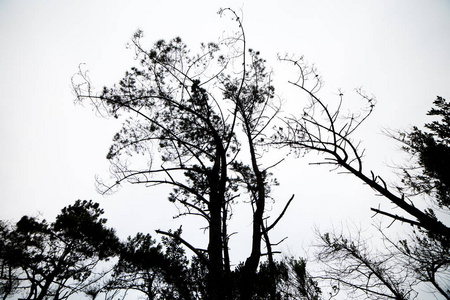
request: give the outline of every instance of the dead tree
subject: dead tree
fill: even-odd
[[[301,92],[309,98],[309,104],[300,115],[288,116],[285,121],[285,127],[280,127],[272,142],[277,145],[290,147],[294,151],[315,151],[326,155],[325,161],[317,164],[327,164],[344,169],[358,178],[382,196],[389,200],[410,216],[401,216],[376,208],[370,208],[375,212],[405,223],[423,228],[429,232],[450,238],[450,228],[429,214],[416,207],[413,203],[405,194],[392,191],[383,179],[372,172],[367,173],[363,169],[363,163],[362,159],[364,152],[359,149],[359,143],[352,140],[352,135],[371,114],[375,105],[375,99],[366,95],[360,88],[355,92],[365,101],[366,107],[357,113],[345,114],[342,109],[344,94],[340,92],[335,102],[323,100],[318,93],[323,84],[322,80],[315,67],[305,63],[303,58],[297,59],[285,57],[281,61],[294,65],[298,72],[298,79],[289,82]]]

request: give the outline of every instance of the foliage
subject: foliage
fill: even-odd
[[[11,254],[9,250],[12,246],[12,241],[9,240],[10,231],[11,231],[9,224],[3,221],[0,221],[0,239],[3,243],[0,243],[0,294],[2,297],[2,299],[6,299],[10,295],[14,294],[17,290],[20,283],[18,275],[18,271],[10,262],[10,258]]]
[[[296,280],[290,283],[291,288],[293,287],[297,290],[293,295],[299,295],[294,298],[303,298],[309,300],[317,300],[321,299],[322,292],[318,285],[318,282],[308,273],[306,268],[307,262],[305,259],[300,259],[290,258],[288,261],[288,266],[290,267],[292,275],[291,276]]]
[[[448,170],[450,166],[450,104],[443,98],[438,96],[434,102],[434,106],[427,115],[441,118],[424,125],[430,131],[423,131],[414,126],[410,132],[399,132],[397,139],[404,143],[403,149],[415,159],[415,165],[403,168],[404,177],[402,179],[403,186],[398,189],[409,191],[414,195],[426,195],[432,204],[426,211],[430,217],[437,219],[434,208],[440,209],[441,213],[448,214],[450,207],[450,178]],[[402,255],[403,263],[409,266],[415,273],[418,279],[431,284],[437,291],[448,299],[450,298],[450,287],[447,283],[450,279],[450,237],[437,234],[433,232],[418,229],[410,239],[403,239],[396,248]]]
[[[450,208],[450,175],[448,171],[450,167],[450,104],[443,97],[438,97],[434,102],[435,107],[428,112],[428,115],[442,118],[426,124],[425,128],[431,132],[425,132],[414,126],[410,133],[404,132],[400,134],[401,141],[405,144],[404,150],[417,158],[417,165],[412,170],[404,169],[404,174],[403,183],[416,193],[425,193],[432,196],[440,207]]]
[[[188,265],[188,261],[184,253],[178,242],[170,238],[164,238],[165,252],[162,245],[155,242],[149,234],[138,233],[134,238],[129,237],[127,241],[121,249],[119,261],[114,267],[114,273],[107,287],[109,289],[137,290],[146,295],[147,299],[194,299],[194,286]],[[176,233],[180,234],[181,230]]]
[[[18,282],[15,292],[23,291],[28,299],[43,299],[49,297],[56,299],[65,299],[90,285],[94,281],[103,276],[102,272],[97,274],[94,269],[100,261],[107,260],[115,255],[115,251],[118,247],[119,242],[113,230],[105,227],[106,219],[101,218],[103,211],[98,204],[91,201],[78,201],[74,204],[64,208],[52,224],[34,217],[25,216],[20,219],[14,227],[9,230],[4,238],[5,243],[2,249],[2,262],[13,270],[13,277],[8,278],[14,282]],[[5,291],[5,296],[13,290]]]

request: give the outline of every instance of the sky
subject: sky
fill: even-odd
[[[325,86],[321,93],[324,98],[335,96],[341,88],[350,101],[357,98],[353,91],[360,86],[378,100],[375,111],[358,134],[366,151],[365,167],[395,182],[393,166],[403,160],[398,145],[381,133],[385,129],[407,129],[429,121],[425,114],[437,95],[450,99],[450,2],[446,0],[310,1],[302,0],[254,1],[227,1],[77,0],[0,0],[0,220],[17,220],[24,215],[39,215],[51,221],[62,208],[78,199],[91,199],[100,203],[105,210],[109,225],[115,228],[122,239],[139,231],[153,233],[155,229],[176,229],[183,222],[187,238],[200,246],[207,240],[198,223],[171,218],[178,210],[166,200],[168,190],[126,185],[113,195],[103,196],[96,192],[95,176],[107,176],[109,165],[105,158],[114,134],[120,127],[120,123],[97,116],[89,106],[75,105],[70,83],[80,63],[84,63],[96,88],[118,82],[126,70],[134,64],[132,51],[126,47],[136,29],[144,30],[144,43],[149,47],[157,40],[179,36],[194,48],[201,42],[217,41],[220,37],[234,30],[235,23],[216,13],[222,7],[230,7],[241,13],[249,47],[260,50],[272,68],[280,86],[275,89],[285,101],[294,101],[298,94],[285,82],[295,76],[295,70],[281,67],[276,54],[296,54],[315,64],[325,81]],[[321,160],[320,156],[313,154],[295,160],[290,157],[275,170],[280,186],[273,191],[278,202],[272,206],[274,214],[282,209],[282,203],[295,193],[295,200],[274,234],[276,239],[290,236],[279,248],[287,255],[305,255],[313,241],[313,229],[329,230],[349,223],[368,228],[372,220],[369,208],[380,204],[388,209],[393,207],[350,175],[332,173],[328,167],[308,165]],[[250,230],[250,222],[236,212],[234,230],[241,232],[232,244],[235,263],[247,255],[249,244],[245,232]]]

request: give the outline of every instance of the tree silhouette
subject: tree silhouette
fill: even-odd
[[[14,294],[20,284],[19,278],[19,270],[16,268],[14,266],[10,260],[12,259],[11,254],[9,250],[12,246],[12,242],[9,238],[11,230],[9,224],[3,221],[0,221],[0,239],[2,242],[0,245],[0,294],[4,300],[9,296]]]
[[[66,299],[71,295],[84,289],[104,275],[102,272],[96,273],[94,269],[100,261],[104,261],[115,255],[115,250],[119,247],[119,242],[113,230],[105,227],[106,219],[100,218],[103,213],[98,204],[91,201],[83,201],[77,200],[74,205],[70,205],[62,209],[61,213],[57,216],[56,221],[50,224],[44,220],[40,220],[34,217],[25,216],[6,234],[1,258],[4,263],[15,272],[11,282],[18,282],[15,292],[23,291],[26,295],[26,299],[45,299],[49,297],[56,299]],[[5,297],[14,290],[10,289],[4,292]]]
[[[240,288],[244,298],[249,299],[254,292],[255,276],[262,254],[261,249],[263,240],[268,249],[268,257],[273,267],[271,244],[268,233],[274,226],[267,223],[266,204],[270,199],[270,188],[274,183],[269,170],[277,161],[266,167],[260,162],[264,153],[260,143],[265,137],[270,124],[279,111],[270,75],[259,52],[247,48],[245,34],[240,19],[232,9],[224,9],[221,14],[230,13],[238,25],[238,32],[218,43],[202,44],[198,54],[192,54],[179,37],[168,42],[160,40],[148,51],[141,45],[142,31],[137,31],[132,41],[140,67],[133,67],[118,84],[97,93],[93,90],[87,73],[82,69],[72,83],[79,102],[90,101],[101,115],[126,118],[123,127],[115,136],[107,157],[112,164],[113,182],[98,182],[103,193],[110,192],[124,182],[152,186],[164,184],[174,187],[168,199],[185,207],[179,216],[188,215],[202,217],[207,223],[209,239],[206,251],[199,247],[191,244],[180,236],[175,237],[195,253],[200,261],[207,265],[208,299],[231,299],[229,284],[231,269],[230,264],[228,224],[238,199],[244,199],[252,208],[252,225],[251,250],[243,266],[243,281]],[[138,159],[136,154],[142,154],[144,159]],[[160,229],[161,234],[171,235]]]
[[[420,130],[416,126],[409,132],[401,132],[394,137],[404,144],[404,150],[411,154],[415,159],[416,165],[403,168],[404,176],[403,181],[404,187],[408,187],[412,194],[424,193],[432,196],[440,207],[450,208],[450,176],[448,171],[450,167],[450,104],[443,98],[438,96],[434,103],[434,107],[427,114],[431,116],[439,117],[442,119],[425,124],[426,131]]]
[[[118,289],[125,290],[136,290],[145,294],[148,299],[195,299],[194,293],[195,289],[193,281],[195,277],[191,276],[187,259],[183,250],[175,239],[171,238],[165,238],[163,242],[165,245],[165,251],[161,244],[157,244],[149,234],[138,233],[134,238],[129,237],[122,249],[118,263],[114,266],[114,273],[107,287],[110,290]],[[173,234],[178,235],[182,232],[178,231]]]

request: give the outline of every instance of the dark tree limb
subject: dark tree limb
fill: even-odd
[[[206,264],[209,262],[203,253],[204,250],[199,249],[195,247],[191,244],[182,238],[178,235],[171,232],[164,231],[160,230],[156,230],[156,233],[168,236],[180,242],[188,248],[195,253],[202,263]]]
[[[396,220],[413,225],[420,227],[422,227],[421,223],[413,220],[409,219],[396,215],[385,212],[375,208],[372,208],[370,209],[378,214],[381,214],[389,217],[395,220]]]

